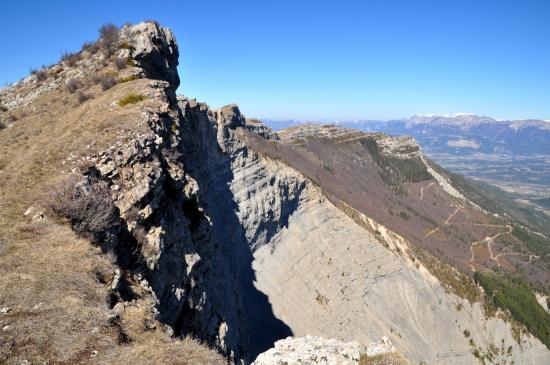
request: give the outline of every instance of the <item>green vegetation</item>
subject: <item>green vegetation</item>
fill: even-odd
[[[135,75],[130,76],[124,77],[118,79],[117,83],[123,83],[131,81],[138,79],[139,79],[139,77]]]
[[[404,220],[409,220],[410,218],[409,214],[405,213],[407,212],[401,211],[399,214],[400,217]]]
[[[328,162],[324,161],[323,160],[322,166],[325,170],[332,173],[333,171],[334,173],[334,168],[332,168],[332,167]]]
[[[131,104],[137,103],[141,101],[146,99],[147,98],[143,95],[131,93],[126,96],[118,101],[118,105],[121,106],[125,106]]]
[[[474,275],[475,281],[481,285],[487,294],[490,304],[502,309],[509,311],[514,319],[525,326],[529,331],[550,349],[550,316],[538,302],[533,292],[530,288],[522,279],[514,277],[506,277],[495,274],[482,274],[477,271]]]
[[[513,235],[520,240],[525,243],[527,247],[537,255],[542,256],[550,253],[550,241],[544,237],[534,234],[520,227],[514,226],[512,232]]]
[[[407,182],[419,182],[428,180],[432,178],[423,162],[419,159],[404,159],[393,157],[384,156],[379,153],[379,149],[376,140],[373,138],[361,138],[361,144],[366,147],[372,157],[376,163],[381,169],[380,174],[384,183],[390,186],[397,186]]]

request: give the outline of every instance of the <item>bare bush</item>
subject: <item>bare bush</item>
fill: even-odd
[[[77,100],[80,105],[93,97],[89,94],[86,94],[80,91],[78,91],[76,95]]]
[[[102,51],[103,50],[107,55],[111,55],[115,51],[116,47],[119,37],[119,29],[115,24],[109,23],[100,27],[99,31]]]
[[[67,81],[65,85],[65,89],[72,94],[73,93],[80,87],[79,82],[74,79],[71,79]]]
[[[30,73],[36,77],[37,81],[42,82],[40,81],[45,81],[48,77],[48,72],[43,67],[39,69],[31,69]]]
[[[12,114],[13,115],[8,115],[5,119],[6,124],[8,124],[8,125],[13,123],[18,120],[17,116],[16,116]]]
[[[2,130],[6,128],[6,125],[2,122],[0,120],[0,130]]]
[[[96,54],[99,49],[99,46],[97,42],[84,42],[81,48],[81,51],[88,51],[92,54]]]
[[[5,112],[8,111],[8,108],[3,105],[0,104],[0,110],[1,112]]]
[[[113,76],[107,75],[102,76],[102,77],[100,81],[100,85],[102,90],[105,91],[111,88],[115,85],[116,85],[117,81]]]
[[[115,65],[118,70],[121,70],[125,68],[128,64],[128,59],[125,57],[115,57],[114,62]]]
[[[95,73],[91,75],[90,79],[92,83],[96,85],[100,83],[103,76],[102,75],[98,73]]]
[[[97,242],[101,240],[105,236],[106,232],[111,230],[117,226],[119,220],[117,211],[111,197],[111,191],[107,183],[96,178],[89,178],[82,180],[75,176],[70,176],[62,181],[58,186],[52,188],[46,193],[47,199],[46,205],[49,211],[58,216],[69,220],[74,231],[78,234],[89,238]]]
[[[70,67],[74,67],[76,66],[78,61],[80,61],[82,57],[81,53],[77,52],[79,53],[62,52],[61,58],[61,62],[65,62],[66,65]]]

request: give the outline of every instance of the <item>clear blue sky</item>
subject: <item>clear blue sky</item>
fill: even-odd
[[[77,51],[84,41],[96,39],[99,25],[108,22],[120,24],[153,18],[174,30],[180,46],[180,75],[182,82],[179,92],[206,102],[215,107],[233,102],[238,103],[247,116],[280,119],[386,119],[421,114],[468,112],[503,118],[531,118],[550,119],[550,0],[490,1],[486,0],[380,1],[238,1],[140,1],[21,1],[2,1],[0,8],[0,48],[0,83],[13,82],[28,74],[29,68],[57,61],[62,50]]]

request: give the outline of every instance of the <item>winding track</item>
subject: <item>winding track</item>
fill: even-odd
[[[424,190],[429,188],[434,185],[434,182],[429,182],[431,183],[424,187],[421,187],[420,190],[420,199],[423,200],[423,196]]]
[[[462,207],[463,206],[457,205],[455,210],[451,213],[443,224],[443,226],[448,225],[453,217],[455,216]],[[428,237],[434,233],[440,230],[440,226],[438,226],[427,233],[426,232],[425,237]]]
[[[503,235],[508,234],[512,232],[512,226],[507,225],[505,226],[499,226],[503,228],[507,228],[507,231],[498,233],[492,236],[486,238],[482,240],[474,242],[470,244],[470,248],[471,256],[469,262],[469,266],[474,273],[476,270],[473,264],[475,257],[474,247],[480,244],[487,243],[487,247],[490,255],[490,259],[494,261],[499,268],[501,266],[500,261],[497,259],[505,253],[494,256],[492,249],[492,242],[497,238]]]

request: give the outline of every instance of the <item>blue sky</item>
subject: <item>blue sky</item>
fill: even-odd
[[[180,47],[180,75],[182,82],[179,92],[206,102],[215,107],[235,102],[247,116],[260,118],[313,120],[356,119],[388,119],[420,114],[468,112],[500,118],[527,118],[550,119],[550,0],[494,1],[483,0],[445,1],[400,0],[358,1],[207,1],[21,1],[0,4],[1,33],[0,83],[13,82],[29,73],[29,68],[58,61],[61,50],[77,51],[84,41],[96,39],[99,25],[108,22],[119,24],[153,18],[174,30]]]

